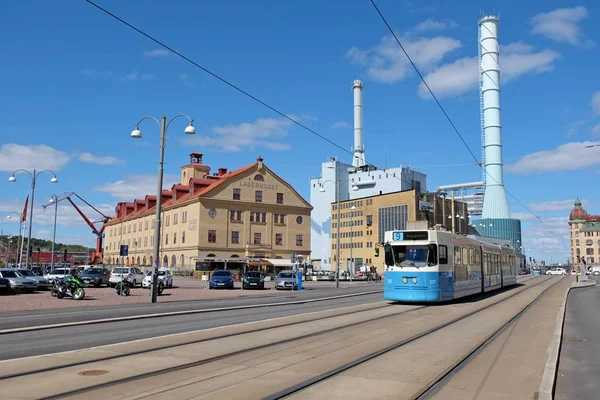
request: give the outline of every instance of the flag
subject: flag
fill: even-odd
[[[30,196],[27,196],[24,206],[23,212],[22,214],[21,223],[26,221],[27,217],[28,198]]]

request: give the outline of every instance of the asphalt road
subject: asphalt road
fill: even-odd
[[[364,285],[358,285],[354,287],[335,289],[335,287],[323,287],[297,292],[290,292],[284,295],[265,290],[264,295],[250,295],[219,299],[208,299],[188,301],[163,302],[151,303],[139,303],[126,306],[120,305],[85,307],[75,307],[52,309],[5,312],[0,314],[0,330],[91,320],[170,312],[207,309],[247,305],[264,304],[315,299],[349,294],[383,290],[383,286],[380,282]],[[383,295],[379,293],[379,298],[383,300]],[[66,300],[71,301],[76,305],[76,301]]]
[[[598,398],[598,372],[600,368],[600,341],[596,340],[600,330],[600,314],[597,309],[600,302],[600,283],[595,286],[584,288],[572,289],[567,300],[567,311],[564,326],[562,344],[559,360],[558,372],[554,399],[566,400],[589,399]],[[600,281],[596,276],[596,281]]]
[[[224,311],[209,313],[175,316],[89,325],[1,335],[0,343],[0,360],[32,356],[74,350],[171,334],[231,325],[280,317],[383,301],[383,294],[377,293],[368,295],[322,301],[313,303],[276,306],[260,308]],[[290,301],[365,291],[363,287],[362,290],[348,289],[342,292],[320,291],[292,293],[288,296],[267,297],[262,299],[248,298],[230,299],[219,301],[172,304],[163,303],[160,311],[217,307],[245,304]],[[112,309],[98,310],[92,315],[93,319],[121,315],[137,315],[142,312],[156,312],[155,305],[142,305],[125,309]],[[53,314],[51,323],[62,321],[82,320],[89,317],[89,310],[82,311],[74,316],[61,310]],[[35,322],[37,318],[43,318],[48,323],[47,317],[34,317],[29,315],[10,319],[4,316],[0,320],[4,324],[26,326]]]

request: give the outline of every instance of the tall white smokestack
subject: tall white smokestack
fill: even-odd
[[[484,146],[485,158],[486,182],[482,218],[509,219],[510,213],[503,185],[502,146],[501,135],[500,104],[500,76],[498,30],[499,19],[495,16],[485,16],[479,22],[479,32],[481,87],[483,102],[483,125],[485,140]]]
[[[354,146],[353,150],[354,154],[352,165],[355,167],[361,167],[366,165],[364,152],[363,131],[363,101],[362,96],[363,82],[359,80],[354,80],[353,83],[354,105]]]

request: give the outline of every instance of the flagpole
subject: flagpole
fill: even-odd
[[[24,243],[24,234],[26,227],[27,226],[22,223],[26,221],[27,217],[27,204],[29,196],[29,191],[26,198],[26,203],[24,209],[24,211],[21,218],[20,230],[21,240],[19,256],[19,267],[22,268],[22,255]]]

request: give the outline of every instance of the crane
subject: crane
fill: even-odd
[[[71,204],[97,237],[95,251],[91,257],[90,263],[94,264],[103,262],[103,241],[105,225],[111,218],[107,216],[77,194],[73,192],[69,194],[66,193],[55,201],[57,203],[66,199]],[[73,195],[102,216],[101,218],[92,222],[72,200]],[[55,204],[54,202],[42,206],[44,210],[48,207]],[[102,226],[98,229],[95,225],[97,223],[102,223]]]

